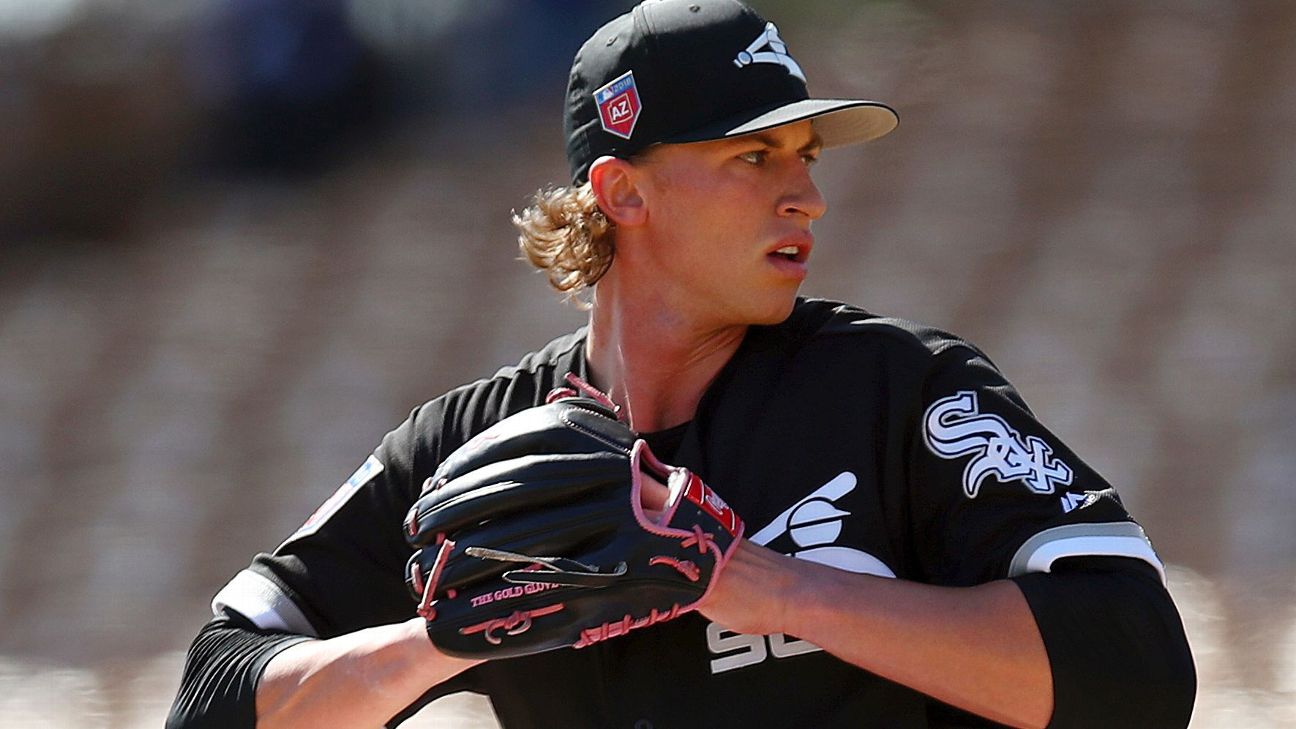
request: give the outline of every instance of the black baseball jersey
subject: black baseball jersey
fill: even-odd
[[[832,302],[803,299],[787,322],[753,329],[704,395],[692,422],[652,438],[676,462],[700,474],[747,522],[749,539],[786,554],[852,571],[952,587],[1045,572],[1076,557],[1117,557],[1144,562],[1150,575],[1162,564],[1109,485],[1037,421],[1018,394],[980,350],[951,335]],[[504,727],[859,727],[969,726],[987,723],[851,665],[792,635],[737,635],[695,614],[588,648],[489,662],[431,690],[423,700],[464,689],[487,693]],[[490,378],[456,389],[417,408],[306,525],[272,553],[259,555],[215,597],[214,609],[244,617],[260,628],[323,638],[411,618],[415,607],[402,578],[411,551],[402,536],[401,520],[440,461],[468,438],[512,413],[541,403],[568,371],[587,378],[583,331],[559,339]],[[1051,652],[1050,626],[1040,622]]]

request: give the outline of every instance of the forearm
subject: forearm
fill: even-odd
[[[256,689],[257,728],[274,729],[307,726],[318,729],[380,726],[434,686],[475,665],[477,661],[451,658],[437,652],[427,637],[423,619],[413,619],[402,623],[371,628],[330,639],[304,642],[285,649],[270,661]]]
[[[751,633],[784,633],[808,640],[845,661],[969,711],[1014,726],[1045,726],[1049,720],[1053,703],[1052,680],[1048,656],[1027,603],[1014,583],[1003,581],[967,588],[950,588],[856,574],[784,556],[745,542],[726,568],[701,610],[707,617],[732,630]]]
[[[1051,670],[1044,645],[1029,609],[1018,588],[1010,582],[1000,581],[967,588],[938,587],[907,581],[844,573],[816,565],[798,591],[800,610],[790,611],[786,632],[809,641],[848,662],[966,710],[1011,726],[1042,727],[1048,723],[1053,705]]]

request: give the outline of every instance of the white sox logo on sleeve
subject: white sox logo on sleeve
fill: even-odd
[[[1073,476],[1072,468],[1053,456],[1052,448],[1039,437],[1031,436],[1024,438],[998,415],[980,413],[976,391],[961,391],[956,394],[936,401],[927,410],[923,420],[923,434],[927,447],[937,456],[951,460],[966,456],[972,456],[963,473],[963,488],[967,497],[975,499],[985,478],[993,474],[1001,482],[1022,481],[1033,493],[1052,494],[1057,486],[1070,484]]]

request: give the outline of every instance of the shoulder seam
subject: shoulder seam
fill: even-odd
[[[547,366],[555,366],[557,360],[571,352],[585,341],[584,333],[579,331],[564,336],[574,338],[570,345],[559,350],[543,360],[535,362],[526,368],[515,365],[508,365],[500,368],[491,376],[482,378],[451,388],[438,398],[447,398],[465,391],[500,381],[505,381],[510,379],[519,372],[534,374],[541,368]],[[526,358],[539,352],[533,352],[523,357]]]
[[[870,314],[868,319],[851,321],[834,327],[825,327],[816,332],[814,336],[848,336],[864,334],[873,334],[885,337],[898,343],[926,353],[934,358],[956,349],[966,349],[979,356],[987,357],[978,347],[963,338],[948,331],[900,318]],[[924,330],[940,340],[930,344],[920,330]],[[845,327],[859,327],[852,330]]]

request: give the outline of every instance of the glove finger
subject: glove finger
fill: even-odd
[[[587,497],[590,493],[625,484],[628,479],[628,462],[625,457],[610,453],[569,455],[531,456],[489,465],[465,475],[427,493],[416,502],[406,520],[407,540],[414,546],[423,546],[435,540],[437,533],[446,533],[485,521]]]
[[[451,480],[490,464],[536,454],[569,454],[603,452],[628,454],[635,440],[633,432],[601,404],[585,398],[570,398],[525,410],[497,423],[471,439],[448,457],[437,470],[434,480]]]

